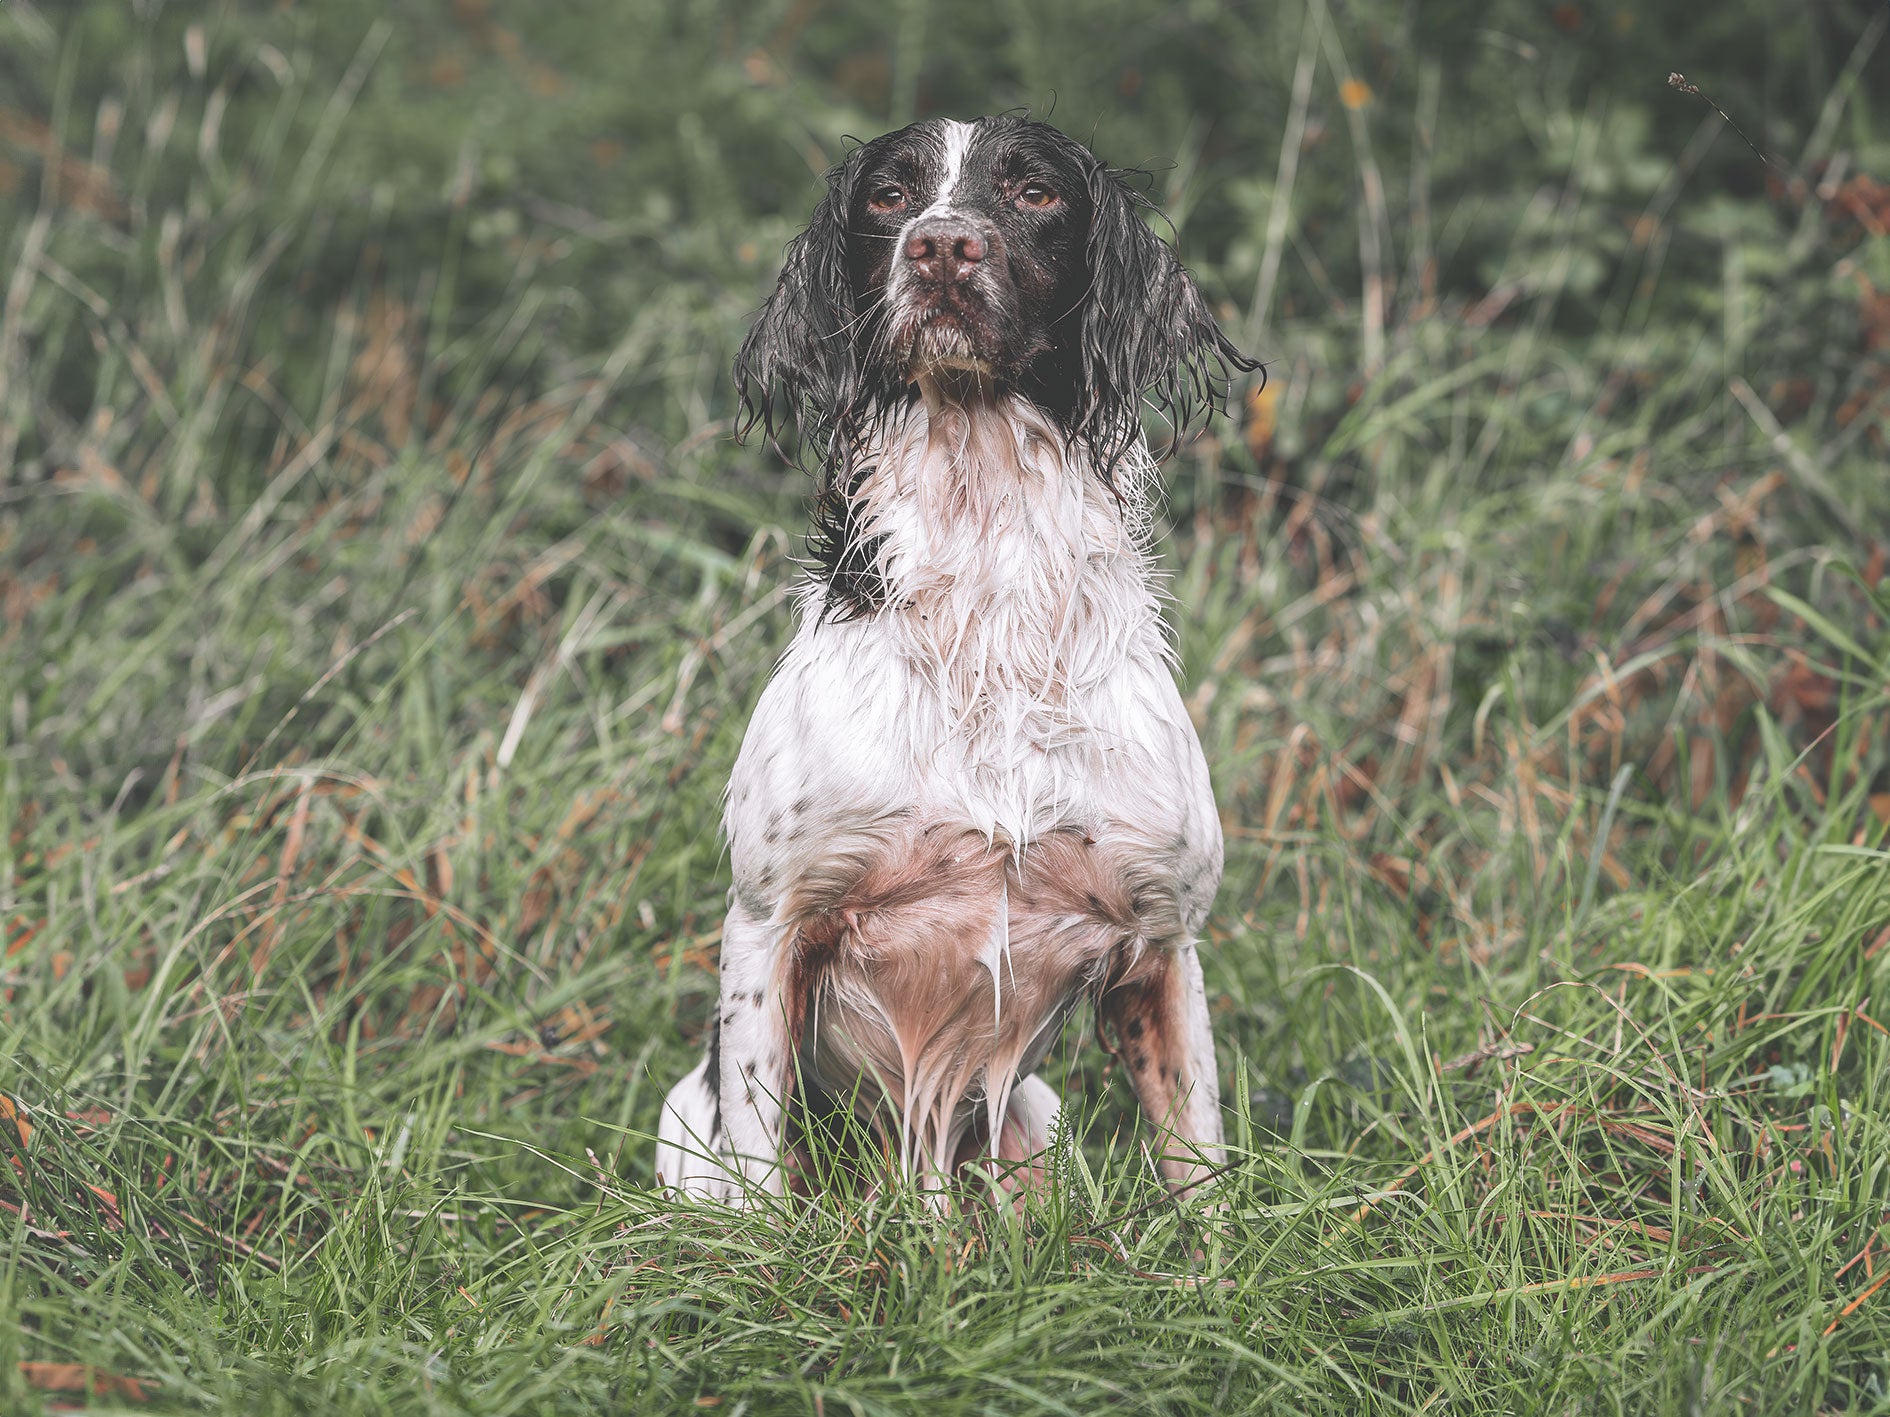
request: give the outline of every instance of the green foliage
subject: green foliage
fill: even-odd
[[[1890,1146],[1890,477],[1890,194],[1879,7],[1536,5],[785,4],[34,6],[0,7],[0,994],[0,1407],[305,1413],[815,1411],[1890,1411],[1890,1292],[1882,1292]],[[1186,255],[1271,380],[1171,465],[1165,527],[1179,655],[1228,824],[1229,866],[1206,958],[1238,1157],[1208,1209],[1169,1203],[1147,1173],[1128,1090],[1078,1026],[1049,1069],[1074,1104],[1051,1191],[1017,1215],[973,1197],[943,1218],[904,1192],[734,1216],[679,1207],[651,1189],[649,1130],[708,1013],[723,890],[719,798],[748,710],[787,631],[804,487],[766,452],[730,443],[727,358],[844,139],[917,115],[1055,106],[1054,119],[1150,177]],[[1770,169],[1668,72],[1681,68],[1773,156]]]

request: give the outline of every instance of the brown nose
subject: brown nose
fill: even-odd
[[[953,282],[967,279],[987,255],[990,248],[986,239],[970,222],[954,218],[936,218],[928,221],[911,232],[905,243],[904,256],[918,278],[930,282]]]

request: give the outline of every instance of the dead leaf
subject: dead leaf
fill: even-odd
[[[1248,418],[1245,437],[1248,448],[1256,462],[1263,461],[1270,450],[1277,426],[1277,407],[1281,389],[1277,380],[1270,379],[1261,386],[1252,390],[1247,398]]]
[[[105,1206],[105,1223],[108,1230],[116,1231],[125,1228],[118,1200],[113,1192],[103,1187],[86,1182],[86,1188]]]
[[[0,1117],[11,1124],[18,1137],[19,1143],[23,1148],[30,1140],[33,1129],[26,1119],[24,1106],[5,1094],[0,1092]]]
[[[1890,229],[1890,184],[1879,182],[1866,174],[1859,174],[1837,187],[1826,200],[1827,217],[1835,222],[1847,220],[1854,222],[1870,235],[1881,237]],[[1820,196],[1829,189],[1820,188]]]
[[[96,1397],[115,1397],[134,1402],[147,1401],[147,1394],[140,1380],[107,1373],[83,1364],[21,1361],[17,1366],[25,1382],[33,1387],[49,1392],[89,1394]]]

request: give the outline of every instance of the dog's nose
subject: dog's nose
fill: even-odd
[[[989,244],[985,236],[968,221],[950,218],[930,219],[907,235],[903,253],[916,275],[929,282],[952,282],[967,279],[988,254]]]

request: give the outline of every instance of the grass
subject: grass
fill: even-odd
[[[1205,956],[1236,1156],[1210,1212],[1169,1202],[1149,1173],[1128,1088],[1078,1023],[1050,1069],[1081,1106],[1041,1203],[937,1218],[912,1196],[735,1214],[677,1206],[649,1189],[654,1113],[708,1016],[723,890],[718,800],[749,709],[785,637],[804,487],[727,435],[726,355],[806,194],[785,195],[756,238],[723,207],[596,219],[483,178],[376,185],[388,73],[418,63],[390,30],[284,31],[232,13],[150,43],[53,24],[23,5],[3,19],[46,76],[39,109],[2,112],[0,352],[0,927],[0,1409],[289,1413],[1890,1411],[1890,585],[1888,204],[1866,174],[1890,162],[1842,52],[1778,192],[1695,191],[1711,137],[1663,150],[1631,114],[1569,104],[1524,114],[1557,176],[1532,187],[1443,190],[1391,137],[1409,124],[1449,156],[1447,70],[1435,63],[1361,101],[1369,37],[1315,7],[1282,20],[1277,151],[1221,153],[1230,243],[1187,252],[1272,371],[1270,385],[1171,465],[1164,531],[1182,668],[1221,796],[1230,860]],[[714,81],[756,115],[814,110],[805,141],[828,142],[845,112],[721,57]],[[646,262],[589,309],[589,274]],[[919,101],[896,64],[890,103]]]

